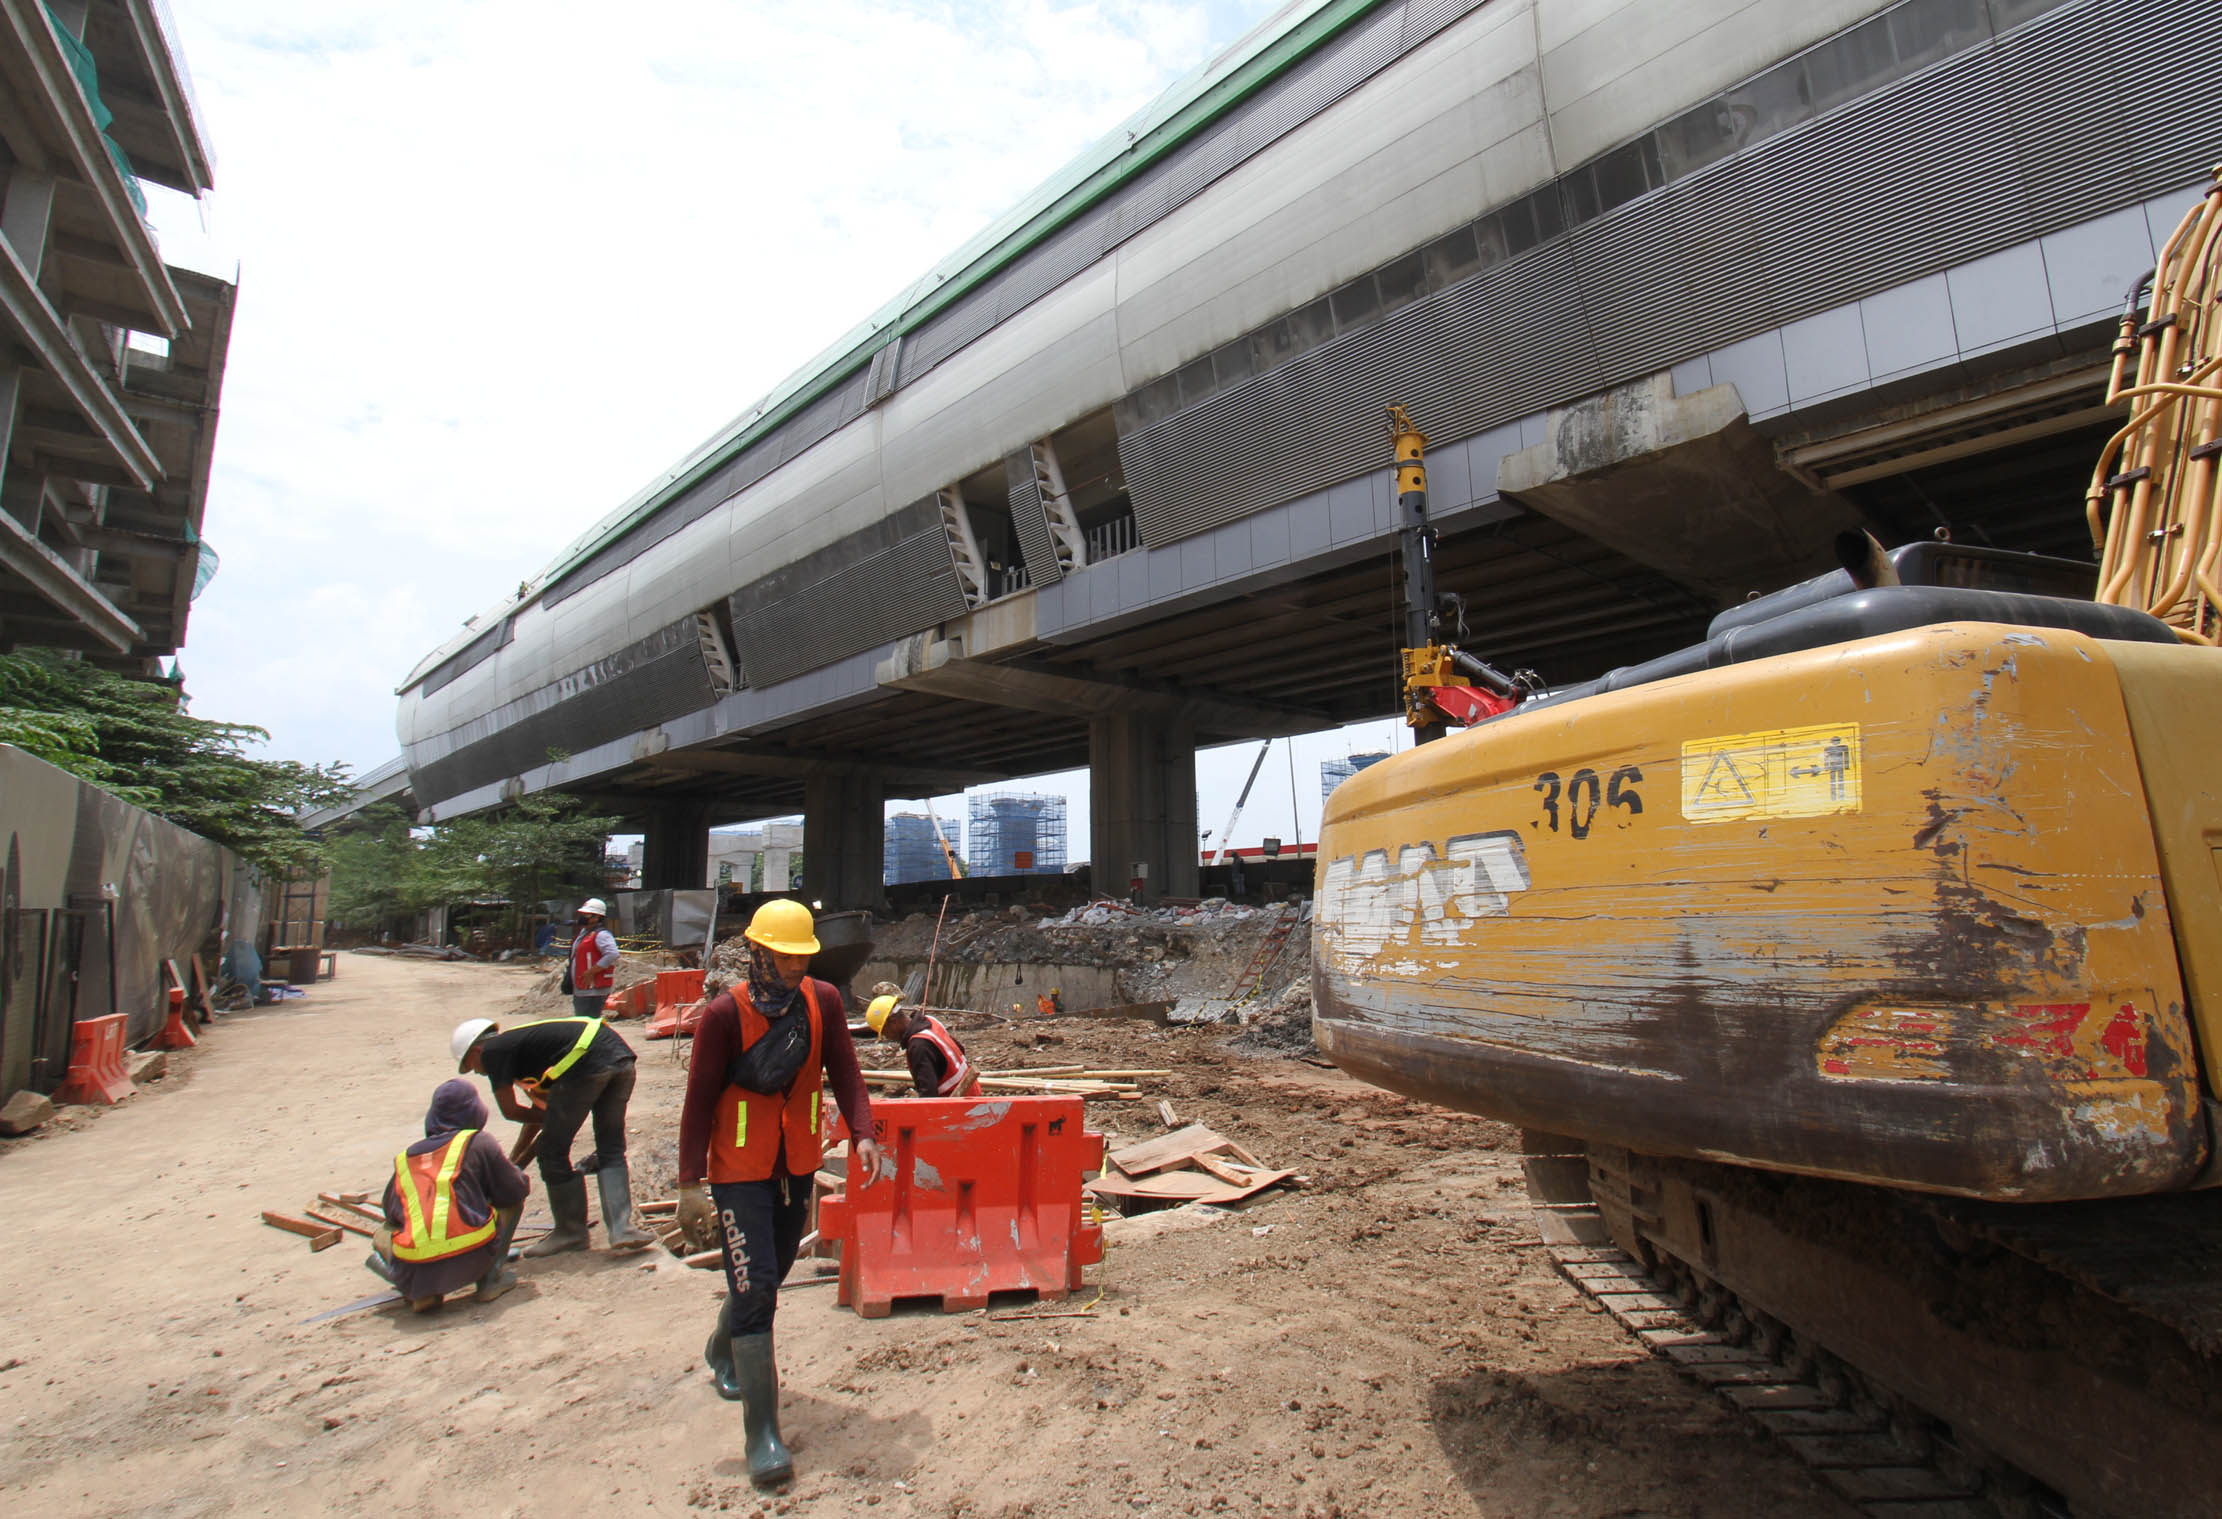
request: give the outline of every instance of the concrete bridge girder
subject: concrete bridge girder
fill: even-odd
[[[1754,429],[1734,384],[1720,384],[1677,397],[1671,373],[1659,373],[1547,413],[1543,441],[1502,457],[1498,470],[1498,493],[1614,547],[1720,605],[1731,605],[1753,590],[1767,590],[1827,567],[1835,534],[1863,525],[1858,510],[1840,495],[1815,491],[1778,466],[1773,446]]]

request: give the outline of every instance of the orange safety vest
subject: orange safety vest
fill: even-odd
[[[942,1023],[930,1015],[922,1015],[922,1027],[910,1037],[914,1040],[924,1038],[944,1055],[946,1074],[932,1095],[942,1097],[978,1095],[981,1090],[979,1079],[967,1055]]]
[[[771,1178],[783,1153],[788,1175],[804,1178],[815,1173],[822,1157],[822,1017],[814,981],[805,977],[801,989],[810,1017],[810,1043],[804,1066],[786,1094],[760,1094],[729,1084],[720,1097],[712,1124],[708,1169],[711,1182],[761,1181]],[[770,1023],[756,1010],[745,985],[736,988],[733,1000],[739,1015],[743,1050],[765,1036]]]
[[[576,993],[586,994],[611,989],[614,979],[614,966],[602,967],[597,964],[596,940],[604,930],[597,929],[590,931],[583,931],[576,936],[571,951],[573,984]]]
[[[482,1246],[495,1236],[497,1225],[491,1213],[483,1225],[460,1227],[461,1215],[455,1204],[453,1183],[475,1130],[460,1130],[444,1148],[411,1156],[406,1150],[396,1155],[396,1184],[403,1204],[404,1222],[391,1241],[396,1259],[421,1264],[455,1257]]]

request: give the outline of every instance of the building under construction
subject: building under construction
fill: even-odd
[[[948,878],[953,873],[940,841],[946,837],[950,850],[962,855],[963,824],[954,818],[939,824],[940,836],[936,832],[936,819],[922,813],[897,813],[887,818],[883,844],[883,883],[888,885]]]
[[[1358,772],[1389,758],[1389,752],[1379,751],[1353,754],[1337,759],[1322,762],[1320,769],[1323,800],[1330,796],[1340,784]]]
[[[1063,795],[997,792],[972,795],[970,799],[968,868],[973,875],[1062,874],[1066,866],[1067,800]]]

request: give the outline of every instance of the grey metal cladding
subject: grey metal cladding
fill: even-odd
[[[2082,0],[2016,15],[2015,28],[1987,41],[1992,22],[1976,0],[1910,0],[1568,174],[1536,205],[1563,204],[1570,228],[1548,227],[1544,246],[1422,296],[1378,321],[1363,309],[1363,279],[1347,285],[1359,325],[1224,389],[1191,390],[1184,371],[1151,382],[1119,402],[1120,451],[1143,543],[1159,547],[1386,464],[1379,405],[1401,398],[1439,441],[1455,440],[1668,366],[1686,357],[2069,226],[2197,179],[2214,151],[2207,120],[2194,106],[2222,71],[2222,0],[2150,8],[2129,0]],[[2132,36],[2144,65],[2137,90],[2097,91],[2092,60],[2123,49]],[[1475,223],[1485,252],[1511,206]],[[1248,336],[1266,344],[1287,317]]]
[[[759,689],[962,615],[968,609],[934,499],[928,497],[736,590],[727,601],[745,684]]]
[[[1196,196],[1222,175],[1312,117],[1395,61],[1402,53],[1487,0],[1415,0],[1415,4],[1391,4],[1329,42],[1243,105],[1125,185],[1116,194],[1014,262],[985,287],[966,296],[907,336],[901,364],[902,383],[909,383],[1006,318],[1076,274]],[[1417,27],[1406,20],[1408,10],[1425,11],[1426,25]]]
[[[542,603],[551,607],[626,564],[711,511],[864,413],[869,404],[872,370],[861,369],[799,413],[769,439],[733,459],[630,532],[611,543],[542,593]]]
[[[1385,403],[1398,399],[1421,407],[1427,429],[1446,438],[1467,436],[1532,410],[1538,393],[1570,399],[1598,388],[1594,348],[1569,323],[1579,323],[1580,305],[1571,253],[1561,240],[1393,312],[1376,324],[1319,346],[1246,383],[1119,441],[1126,479],[1143,542],[1158,547],[1388,463]]]
[[[499,712],[477,720],[459,737],[467,740],[441,756],[411,766],[412,784],[427,804],[502,781],[548,763],[552,749],[575,752],[630,735],[709,705],[715,695],[690,615],[512,705],[522,709],[496,727],[486,719],[503,717]],[[470,731],[484,727],[484,737],[470,737]]]
[[[1021,449],[1005,457],[1009,511],[1031,582],[1036,587],[1052,584],[1064,578],[1029,450]]]

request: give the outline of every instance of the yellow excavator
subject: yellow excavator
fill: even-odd
[[[2151,1517],[2222,1512],[2222,1164],[2222,231],[2221,182],[2179,226],[2123,317],[2109,392],[2130,414],[2102,458],[2089,495],[2093,566],[1947,543],[1840,543],[1845,568],[1720,614],[1702,645],[1562,691],[1502,673],[1447,643],[1428,564],[1423,439],[1400,409],[1391,414],[1405,524],[1407,709],[1423,743],[1337,787],[1324,818],[1315,915],[1315,1042],[1344,1070],[1387,1088],[1521,1126],[1539,1218],[1563,1230],[1591,1229],[1736,1322],[1945,1422],[1960,1445],[2008,1474],[2022,1511]]]

